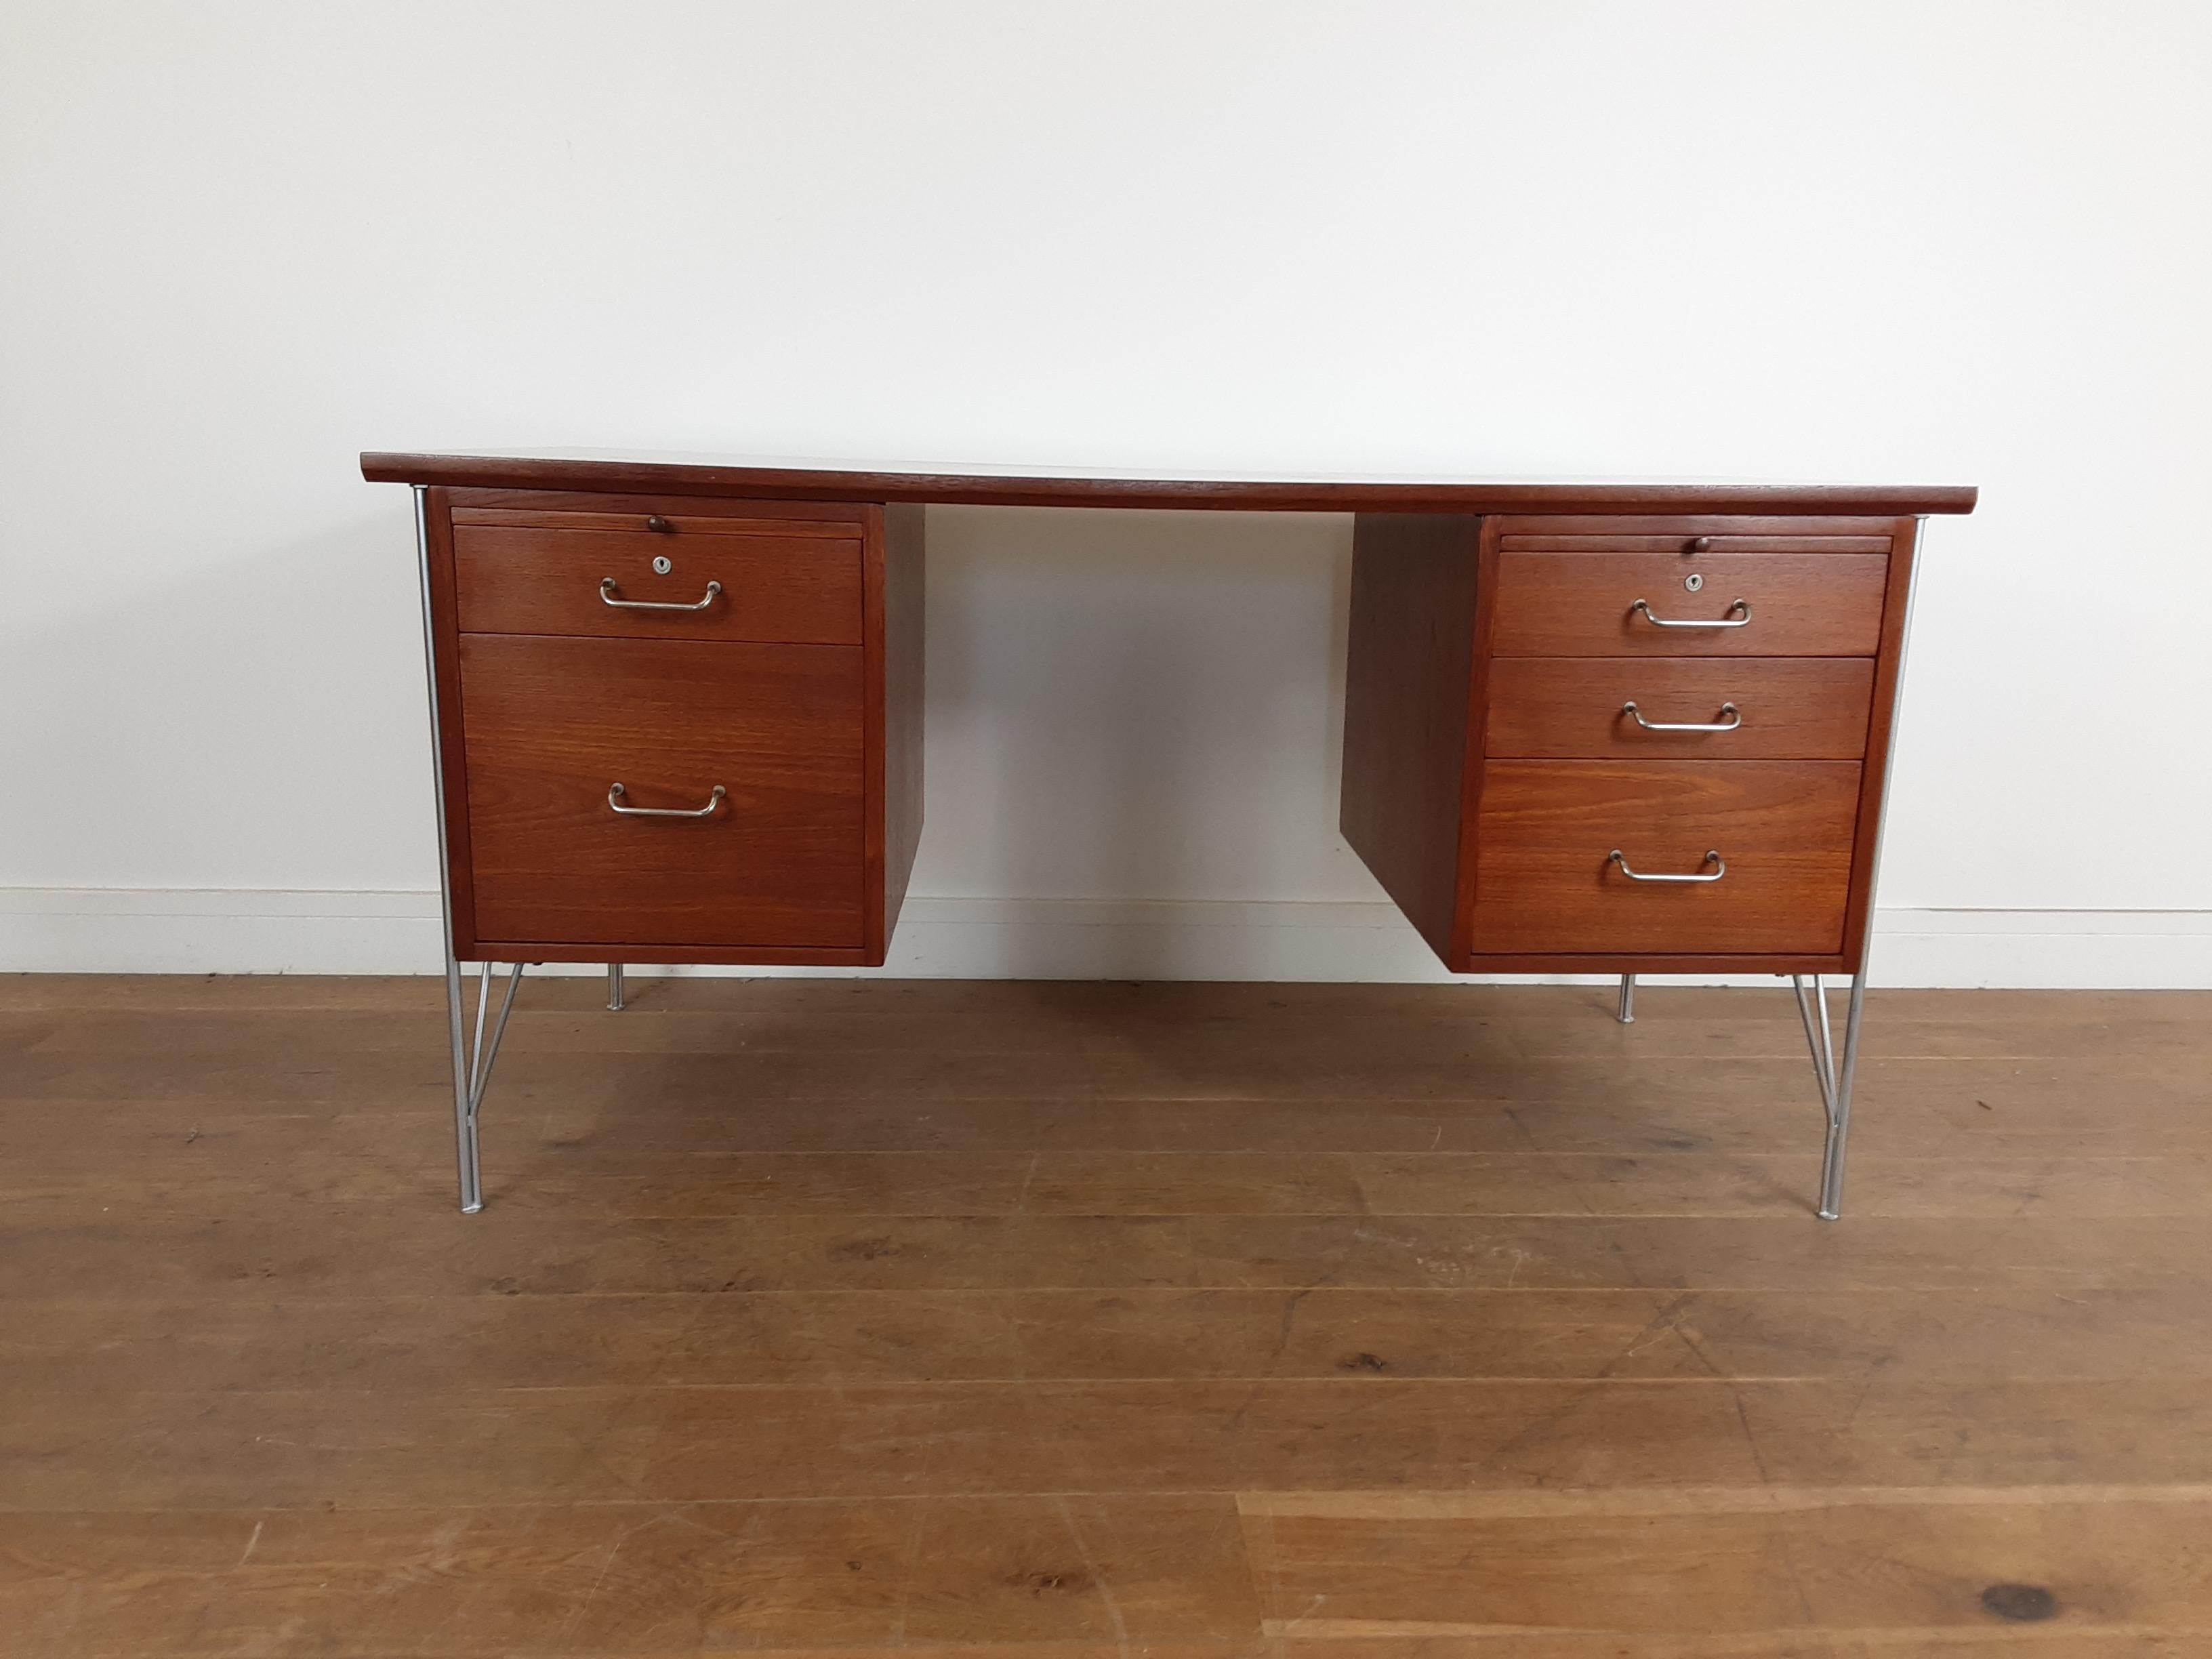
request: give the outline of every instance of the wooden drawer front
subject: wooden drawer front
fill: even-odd
[[[1483,772],[1472,948],[1480,953],[1826,954],[1842,948],[1860,777],[1856,762],[1488,761]],[[1635,882],[1608,855],[1618,848],[1638,874],[1711,874],[1706,852],[1718,851],[1726,866],[1721,880],[1692,884]]]
[[[1887,566],[1887,556],[1859,554],[1641,554],[1504,551],[1499,554],[1493,653],[1499,656],[1874,656],[1878,645]],[[1749,621],[1743,626],[1705,629],[1659,626],[1632,608],[1640,599],[1663,621],[1727,621],[1737,599],[1747,605]],[[1687,591],[1684,582],[1692,573],[1703,579],[1698,592]]]
[[[459,629],[465,632],[858,645],[862,636],[862,544],[852,526],[836,526],[836,534],[821,534],[821,526],[722,519],[667,519],[668,534],[637,528],[570,528],[517,523],[471,523],[457,513],[453,540]],[[690,605],[704,598],[711,582],[721,589],[702,610],[637,610],[606,604],[601,583],[611,577],[615,599]],[[565,516],[598,521],[620,515],[577,514]],[[670,561],[666,574],[654,570],[657,557]]]
[[[1866,751],[1875,663],[1866,659],[1501,659],[1492,665],[1485,752],[1492,758],[1857,759]],[[1658,725],[1735,725],[1717,732],[1652,730],[1639,722]]]
[[[592,640],[477,635],[461,638],[460,666],[476,935],[482,941],[781,947],[858,947],[862,944],[863,818],[862,653],[854,647]],[[728,793],[709,817],[623,817],[610,809],[609,787],[618,781],[636,807],[698,808],[718,783]]]
[[[1738,531],[1692,536],[1680,533],[1504,533],[1499,543],[1504,550],[1658,553],[1679,557],[1715,553],[1846,553],[1887,555],[1892,549],[1892,538],[1887,533],[1805,534],[1749,532]]]

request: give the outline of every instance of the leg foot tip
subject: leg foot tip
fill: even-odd
[[[1819,1218],[1829,1222],[1838,1221],[1840,1218],[1840,1210],[1822,1208],[1816,1212]]]
[[[483,1202],[479,1200],[473,1203],[465,1203],[460,1206],[460,1212],[465,1214],[474,1214],[480,1213],[483,1207]]]

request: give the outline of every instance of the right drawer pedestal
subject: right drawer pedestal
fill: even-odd
[[[1787,972],[1845,970],[1858,954],[1915,525],[1909,520],[1417,518],[1363,514],[1357,527],[1348,672],[1343,824],[1347,837],[1449,966],[1457,971],[1635,969],[1640,963]]]

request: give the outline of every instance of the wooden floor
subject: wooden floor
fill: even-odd
[[[714,1652],[1206,1659],[1887,1659],[2018,1651],[2044,1659],[2212,1655],[2212,996],[1880,993],[1872,997],[1846,1219],[1813,1219],[1820,1112],[1786,994],[1648,989],[1624,1029],[1603,990],[633,980],[633,1007],[611,1015],[593,981],[528,981],[485,1108],[486,1212],[455,1213],[441,988],[420,981],[0,979],[0,1655],[670,1656]]]

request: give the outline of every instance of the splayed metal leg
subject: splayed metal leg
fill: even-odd
[[[483,1206],[477,1115],[522,976],[523,963],[514,964],[496,1024],[486,1042],[493,964],[483,963],[471,1045],[464,1014],[461,965],[456,956],[446,793],[439,709],[435,632],[430,578],[428,526],[425,488],[416,486],[413,495],[422,597],[437,829],[441,932],[454,1091],[454,1121],[460,1207],[464,1213],[477,1213]]]
[[[454,1080],[455,1125],[460,1208],[464,1213],[477,1213],[482,1207],[478,1141],[471,1099],[471,1063],[465,1041],[460,966],[447,945],[446,969],[450,1043]]]
[[[447,963],[448,1006],[454,1074],[455,1111],[460,1207],[464,1213],[476,1213],[483,1208],[477,1119],[496,1055],[513,1010],[525,964],[513,963],[495,1022],[489,1019],[494,963],[481,964],[472,1042],[467,1040],[464,1027],[460,965],[449,953]]]
[[[1825,1112],[1832,1121],[1835,1114],[1836,1069],[1826,994],[1820,975],[1813,975],[1809,996],[1803,975],[1791,975],[1791,982],[1819,1084]]]
[[[1833,1221],[1839,1217],[1844,1170],[1845,1150],[1855,1079],[1858,1058],[1867,977],[1863,969],[1853,980],[1847,1015],[1841,1068],[1835,1085],[1824,1156],[1819,1213],[1821,1218]]]
[[[1802,980],[1793,976],[1801,1012],[1820,1081],[1827,1124],[1817,1212],[1823,1220],[1839,1218],[1850,1113],[1858,1060],[1877,890],[1886,825],[1887,787],[1874,825],[1874,846],[1863,901],[1866,907],[1867,926],[1851,980],[1840,1065],[1834,1052],[1825,993],[1816,975],[1809,1000]],[[1895,712],[1902,698],[1903,672],[1909,642],[1925,515],[1916,520],[1911,546],[1911,572],[1899,645],[1899,672],[1893,693],[1890,757],[1895,755]]]
[[[1620,976],[1616,1017],[1620,1024],[1634,1023],[1634,998],[1636,978],[1635,974],[1625,974]]]
[[[1818,1211],[1822,1219],[1834,1220],[1839,1218],[1851,1099],[1858,1059],[1867,978],[1863,970],[1852,976],[1840,1066],[1835,1053],[1826,990],[1819,975],[1813,975],[1809,994],[1803,976],[1792,975],[1792,983],[1821,1094],[1827,1124]]]
[[[624,991],[624,965],[618,963],[608,963],[607,969],[608,1000],[606,1006],[610,1012],[621,1012],[625,1006]]]

